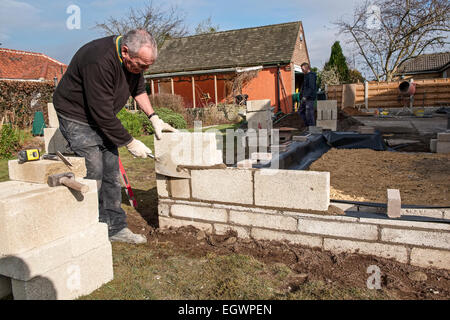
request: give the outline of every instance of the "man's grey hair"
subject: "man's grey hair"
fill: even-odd
[[[150,47],[153,51],[155,60],[157,56],[157,45],[155,40],[151,34],[147,30],[143,29],[133,29],[128,32],[124,35],[122,40],[122,44],[128,47],[131,56],[137,56],[138,52],[141,48],[146,46]]]

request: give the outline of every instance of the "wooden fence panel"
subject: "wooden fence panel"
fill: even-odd
[[[416,91],[413,102],[413,106],[420,107],[450,105],[450,79],[446,78],[438,78],[436,79],[428,79],[413,81],[416,85]],[[401,95],[398,88],[402,81],[390,82],[374,82],[372,81],[367,83],[368,87],[367,90],[368,108],[382,108],[386,107],[393,108],[400,108],[406,105],[409,106],[409,98]],[[344,85],[327,86],[327,99],[332,100],[337,100],[337,105],[341,108],[342,104]],[[355,105],[365,105],[365,89],[364,84],[356,84],[356,88]]]

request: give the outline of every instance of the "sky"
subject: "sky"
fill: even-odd
[[[102,23],[110,17],[121,18],[126,14],[130,7],[141,8],[148,0],[80,0],[76,1],[54,0],[0,0],[0,47],[43,53],[64,63],[68,64],[78,48],[90,41],[103,36],[100,30],[93,27],[98,23]],[[347,45],[343,36],[338,33],[333,23],[341,17],[350,17],[355,6],[364,0],[229,0],[212,1],[202,0],[153,0],[153,5],[168,9],[172,4],[184,18],[189,29],[193,32],[198,23],[211,17],[212,25],[218,26],[221,31],[298,21],[302,21],[305,32],[306,42],[312,66],[322,68],[330,55],[331,47],[335,40],[339,40],[347,57],[352,59],[353,54],[349,44]],[[79,28],[68,28],[67,24],[76,25],[77,21],[72,18],[75,11],[70,10],[74,5],[79,8]]]

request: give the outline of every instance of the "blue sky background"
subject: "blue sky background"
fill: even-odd
[[[110,16],[120,18],[127,12],[129,7],[140,8],[146,0],[80,0],[76,1],[52,0],[0,0],[0,47],[44,53],[58,60],[68,64],[76,50],[86,42],[102,36],[101,31],[93,28],[97,22],[102,23]],[[195,0],[167,0],[163,1],[153,0],[155,5],[167,8],[171,5],[177,5],[180,13],[184,15],[187,25],[193,31],[199,22],[211,17],[213,25],[218,25],[220,31],[289,22],[301,20],[304,26],[307,45],[312,65],[321,68],[329,57],[331,45],[339,39],[346,55],[351,59],[353,55],[350,47],[345,44],[332,23],[342,16],[350,17],[354,6],[363,0],[318,0],[314,1],[298,0],[239,0],[217,1]],[[69,30],[66,26],[66,21],[70,15],[65,12],[70,4],[78,5],[81,10],[81,29]]]

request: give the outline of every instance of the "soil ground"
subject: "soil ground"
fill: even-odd
[[[450,206],[450,154],[412,153],[406,153],[383,151],[375,151],[367,149],[332,149],[311,165],[309,170],[330,172],[331,186],[330,199],[379,202],[387,203],[387,189],[400,189],[402,204],[408,204],[438,206]]]

